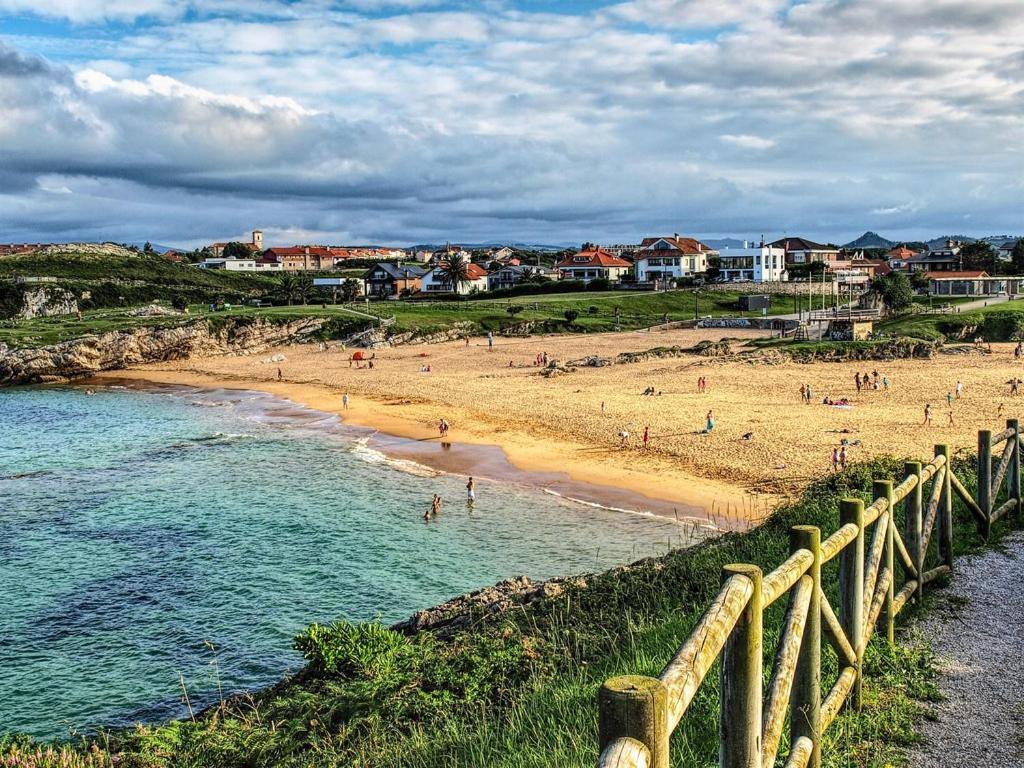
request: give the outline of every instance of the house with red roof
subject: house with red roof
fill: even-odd
[[[587,282],[597,279],[606,279],[612,281],[618,281],[632,269],[632,264],[599,248],[594,248],[582,251],[574,255],[567,257],[555,265],[563,279]]]
[[[420,290],[425,293],[456,293],[460,295],[482,292],[488,290],[488,271],[478,264],[469,263],[467,267],[467,280],[454,286],[450,284],[444,270],[444,262],[428,271],[421,279]]]
[[[356,256],[349,249],[330,246],[293,246],[271,248],[264,252],[262,259],[263,263],[278,263],[283,271],[327,271],[335,269],[339,264]]]
[[[636,252],[636,282],[650,282],[662,280],[671,280],[693,276],[706,271],[708,267],[708,257],[719,255],[716,251],[695,238],[681,237],[676,233],[670,237],[652,237],[644,238]]]

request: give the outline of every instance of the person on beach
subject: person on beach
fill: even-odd
[[[470,337],[467,335],[465,338],[465,345],[467,348],[470,344]]]
[[[949,409],[948,414],[948,425],[951,426],[955,426],[953,411]]]
[[[1001,417],[1003,415],[1004,409],[1004,405],[1003,403],[999,403],[997,411],[997,417]]]
[[[350,401],[349,394],[345,393],[342,398],[343,410],[348,410]]]
[[[834,447],[831,454],[831,466],[833,472],[839,472],[839,451],[838,447]]]
[[[855,375],[855,382],[856,390],[859,394],[861,391],[861,377],[858,371]]]
[[[947,403],[947,407],[952,407],[953,397],[953,393],[948,391],[946,397]]]
[[[890,381],[888,377],[889,376],[884,376],[882,380],[883,384],[883,388],[886,393],[889,389],[890,387]]]
[[[962,399],[963,385],[962,381],[958,380],[955,386],[955,395],[956,399]]]
[[[847,467],[847,449],[845,444],[840,447],[838,459],[840,470],[845,470]]]
[[[800,390],[800,394],[802,402],[806,403],[807,398],[806,393],[806,385],[801,383]]]
[[[650,436],[649,431],[649,425],[646,425],[643,434],[642,439],[643,443],[643,447],[646,451],[649,445]]]
[[[606,413],[606,405],[605,401],[601,401],[601,413],[604,414]]]
[[[467,493],[467,500],[468,504],[472,505],[475,501],[475,482],[473,477],[469,477],[468,481],[466,485]]]
[[[924,418],[923,425],[927,426],[932,424],[932,420],[931,405],[926,403],[924,410]]]
[[[1015,377],[1008,382],[1010,385],[1010,395],[1014,396],[1018,394],[1019,388],[1019,379]]]
[[[713,431],[715,424],[713,416],[713,411],[709,410],[706,416],[705,433],[709,434]]]
[[[278,381],[281,381],[283,376],[280,366],[277,370],[277,377]]]
[[[489,331],[487,335],[488,349],[489,351],[493,350],[494,340],[493,333]]]
[[[806,390],[807,396],[807,404],[811,403],[813,399],[813,391],[809,383]]]
[[[627,430],[623,429],[618,433],[619,441],[621,447],[628,447],[630,434]]]

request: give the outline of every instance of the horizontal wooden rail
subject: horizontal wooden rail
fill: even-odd
[[[1018,420],[1008,420],[1006,429],[995,434],[983,430],[978,433],[977,495],[972,495],[953,470],[948,446],[938,445],[930,462],[907,462],[899,482],[876,479],[868,505],[859,499],[844,499],[840,505],[841,526],[825,539],[817,528],[798,526],[791,530],[789,557],[765,575],[755,565],[727,565],[718,595],[657,678],[628,675],[607,680],[600,692],[600,768],[669,768],[669,737],[686,713],[712,666],[720,659],[720,768],[771,768],[776,765],[788,719],[790,748],[783,764],[788,768],[822,768],[821,737],[846,706],[855,712],[861,707],[864,652],[877,630],[893,643],[895,619],[912,600],[921,600],[926,585],[953,574],[953,512],[955,496],[978,523],[978,531],[986,539],[994,522],[1022,508],[1021,455],[1024,445]],[[766,609],[788,595],[769,676],[764,675],[763,623]],[[835,559],[839,564],[839,599],[835,611],[821,587],[821,568]],[[820,653],[824,641],[835,651],[840,673],[823,696]],[[1006,443],[995,468],[991,447]],[[938,563],[929,549],[933,538],[938,540]]]

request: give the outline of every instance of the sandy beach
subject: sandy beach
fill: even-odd
[[[702,339],[751,337],[751,332],[716,329],[498,339],[490,351],[485,340],[376,350],[373,369],[350,364],[350,351],[306,345],[289,347],[259,356],[199,358],[108,373],[105,378],[129,378],[163,383],[261,390],[319,410],[340,413],[347,422],[418,440],[436,440],[441,417],[451,423],[450,441],[501,446],[514,466],[527,471],[561,471],[582,482],[627,489],[654,498],[702,508],[722,522],[761,517],[781,499],[830,470],[831,449],[846,438],[850,461],[881,455],[922,458],[931,457],[935,442],[973,448],[979,427],[1000,429],[1021,400],[1010,396],[1007,379],[1024,374],[1009,345],[993,345],[993,353],[939,354],[935,359],[852,363],[773,363],[692,355],[601,367],[585,367],[548,379],[533,362],[542,351],[560,362],[672,346],[690,347]],[[889,391],[855,388],[854,373],[876,371],[891,382]],[[954,393],[958,379],[963,385],[963,397],[947,407],[946,392]],[[850,399],[850,407],[822,405],[825,396]],[[809,384],[815,396],[809,405],[801,401],[800,384]],[[703,433],[707,412],[712,410],[716,426],[710,434]],[[925,403],[932,404],[933,425],[922,425]],[[278,351],[286,356],[284,363],[265,362]],[[697,378],[706,377],[707,392],[697,393]],[[342,393],[350,395],[350,409],[342,411]],[[619,432],[630,432],[629,445],[621,445]],[[641,437],[649,427],[650,443],[644,449]],[[653,386],[654,396],[641,394]]]

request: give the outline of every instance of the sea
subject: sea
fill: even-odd
[[[255,392],[113,385],[19,388],[0,393],[0,731],[54,737],[179,717],[204,707],[225,696],[270,685],[303,665],[292,641],[307,625],[345,619],[391,623],[463,593],[518,575],[541,579],[600,570],[687,545],[703,532],[698,520],[650,513],[655,504],[621,495],[605,505],[606,494],[573,484],[557,472],[535,475],[512,471],[497,449],[418,444],[346,426],[334,416]],[[475,459],[477,501],[469,506],[458,456]],[[440,517],[423,521],[434,493],[445,499]],[[430,451],[438,451],[446,461],[430,462]]]

